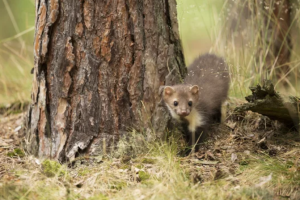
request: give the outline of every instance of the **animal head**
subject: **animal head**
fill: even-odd
[[[199,97],[199,88],[197,85],[191,86],[193,85],[177,85],[173,86],[165,86],[161,92],[162,94],[163,99],[171,113],[171,114],[174,118],[181,117],[185,117],[189,115],[193,108],[197,105]]]

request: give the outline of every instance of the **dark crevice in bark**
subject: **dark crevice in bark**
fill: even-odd
[[[134,25],[131,13],[129,6],[129,4],[128,0],[125,0],[125,4],[126,10],[128,14],[128,25],[130,33],[130,39],[133,44],[132,55],[132,63],[131,68],[132,66],[135,62],[135,55],[136,57],[135,50],[136,52],[135,44],[136,46],[135,42]]]
[[[66,156],[65,151],[64,151],[67,144],[66,142],[63,148],[63,149],[58,156],[58,159],[59,163],[63,163],[67,161],[67,157]]]
[[[68,71],[69,74],[71,79],[71,85],[69,86],[68,95],[66,96],[71,97],[72,97],[73,92],[74,88],[75,81],[74,77],[75,77],[77,71],[77,67],[76,62],[74,57],[73,63],[74,62],[72,67],[71,70]],[[75,55],[77,50],[76,39],[74,39],[74,36],[70,36],[70,43],[71,43],[73,48],[72,50],[72,54]],[[71,101],[70,103],[70,98],[67,98],[67,100],[70,106]]]
[[[36,9],[36,13],[37,15],[38,13],[38,11],[40,7],[40,4],[41,0],[35,1],[37,2],[36,5],[37,3],[36,7],[37,11]],[[38,22],[38,18],[39,20],[38,16],[38,14],[37,16],[36,22]]]
[[[39,133],[39,128],[38,128],[39,126],[37,125],[35,128],[34,132],[36,137],[37,149],[38,149],[40,145],[40,141],[38,133]],[[40,89],[40,88],[39,86],[38,88],[36,101],[34,106],[35,106],[36,108],[37,106],[40,111],[39,103]],[[43,78],[43,74],[45,73],[41,72],[41,76],[38,78],[41,79],[42,76]],[[38,150],[36,153],[36,156],[38,156]],[[39,121],[40,120],[40,115],[39,118],[38,120]],[[39,116],[40,114],[40,112],[39,112]],[[39,122],[36,123],[38,124]],[[40,80],[38,81],[40,82]]]
[[[43,46],[43,38],[44,40],[47,35],[49,38],[50,26],[48,25],[49,21],[48,23],[49,15],[49,9],[48,2],[47,0],[43,1],[45,2],[45,6],[47,10],[46,13],[46,22],[43,32],[41,36],[42,40],[40,40],[40,48],[39,52],[40,52],[39,58],[39,62],[41,62],[38,64],[42,64],[45,63],[47,59],[47,55],[49,51],[48,49],[47,52],[44,56],[40,56],[44,53],[42,52]],[[47,45],[47,49],[50,41],[51,40],[49,40]],[[48,32],[46,34],[45,30],[47,30],[48,28]]]
[[[28,112],[27,119],[24,120],[27,120],[25,124],[26,125],[28,126],[27,129],[30,130],[31,126],[29,122],[31,122],[32,118],[32,106],[33,105],[29,106],[29,111]]]
[[[143,52],[145,50],[146,46],[145,47],[146,42],[145,31],[145,16],[144,11],[145,13],[144,9],[144,5],[141,1],[140,6],[141,4],[141,12],[143,16],[143,21],[142,19],[143,25],[143,27],[141,27],[143,36],[143,41],[144,47]]]
[[[142,64],[141,75],[142,73],[142,80],[146,79],[145,78],[146,65],[144,64]],[[143,91],[141,95],[141,99],[145,98],[144,97],[145,92],[144,89],[144,81],[141,81],[141,87]]]
[[[142,92],[140,98],[141,100],[144,99],[144,93],[145,95],[144,86],[144,81],[143,81],[145,78],[145,67],[146,69],[145,62],[145,52],[147,41],[146,42],[145,25],[145,18],[146,18],[144,6],[143,0],[140,3],[141,7],[141,11],[143,18],[143,27],[140,28],[142,28],[143,42],[143,59],[141,69],[141,86]]]
[[[182,66],[182,63],[181,64],[177,57],[176,56],[176,60],[178,67],[179,65],[179,72],[178,74],[180,75],[182,80],[185,78],[187,72],[187,68],[186,67],[180,67],[181,66]],[[177,52],[180,56],[181,57],[183,58],[184,57],[182,53],[182,51],[179,51]],[[183,63],[184,65],[183,66],[185,66],[184,60]]]
[[[170,39],[173,38],[175,37],[171,37],[172,32],[171,29],[172,31],[172,26],[170,12],[169,7],[169,3],[168,1],[170,0],[165,0],[165,11],[166,23],[168,30],[169,36],[169,40],[172,44],[173,43],[175,42]]]
[[[50,106],[49,94],[47,91],[45,99],[45,105],[46,123],[45,132],[45,136],[50,138],[51,136],[51,125],[50,127],[51,122],[50,111],[51,111]],[[41,67],[41,72],[40,70],[41,75],[41,79],[42,78],[44,79],[46,88],[50,89],[50,84],[48,84],[47,77],[48,76],[47,69],[47,65],[48,64],[44,63],[40,65]],[[39,102],[39,97],[40,89],[39,87],[37,98],[37,102]]]
[[[46,129],[45,132],[45,136],[49,138],[51,137],[51,125],[50,127],[51,120],[50,113],[47,109],[49,106],[46,106],[46,110],[45,109],[46,114],[45,112],[46,116],[46,119],[47,121],[45,129]],[[47,102],[47,97],[46,100]]]
[[[81,2],[80,7],[80,9],[79,7],[81,14],[80,12],[81,16],[81,21],[80,21],[82,24],[83,28],[82,37],[85,37],[86,33],[86,29],[84,23],[84,2],[87,0],[81,0],[83,1],[79,1]],[[96,31],[97,33],[97,30]]]
[[[130,8],[129,0],[125,0],[125,5],[126,11],[128,14],[128,23],[127,23],[129,30],[130,38],[132,45],[133,43],[133,47],[131,50],[131,61],[130,68],[128,71],[129,74],[132,68],[135,64],[136,51],[136,47],[137,45],[135,39],[135,34],[134,30],[135,26],[133,21],[133,17],[135,17],[131,14],[132,10]],[[128,89],[127,85],[124,89],[124,97],[125,95],[124,105],[129,107],[129,116],[131,121],[133,121],[132,104],[130,101],[130,94],[128,90]],[[128,77],[125,84],[128,85],[129,79]],[[126,100],[127,101],[129,101],[128,105],[127,103]],[[139,3],[137,2],[136,2],[137,4]]]
[[[38,133],[39,132],[38,127],[39,126],[36,126],[34,132],[36,139],[36,143],[37,149],[38,149],[40,145],[40,141]],[[36,105],[34,106],[38,106],[39,98],[40,88],[38,88],[37,97]],[[38,151],[36,152],[34,152],[37,157],[38,155]]]
[[[69,74],[71,78],[72,82],[71,80],[71,84],[70,87],[68,91],[68,96],[67,100],[69,104],[70,106],[71,104],[71,100],[76,93],[76,89],[75,85],[76,87],[76,82],[74,81],[76,81],[75,77],[77,76],[78,72],[78,68],[76,64],[76,62],[73,67],[70,71]],[[75,50],[76,46],[75,48],[76,44],[74,47]],[[73,51],[76,52],[76,51],[77,50]]]
[[[84,15],[83,8],[84,10],[84,5],[87,0],[83,0],[80,2],[82,2],[81,6],[83,7],[81,7],[82,11],[82,21],[84,24]]]
[[[39,0],[37,4],[38,4],[36,8],[36,14],[35,29],[39,28],[38,27],[38,23],[40,19],[39,9],[40,9],[41,0]],[[38,31],[35,31],[35,38],[36,36],[36,32]]]
[[[130,37],[132,42],[135,43],[134,34],[134,26],[132,17],[131,12],[129,7],[129,3],[128,0],[125,0],[125,5],[126,11],[128,15],[128,25],[130,32]]]

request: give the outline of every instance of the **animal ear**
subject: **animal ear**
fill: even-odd
[[[176,91],[171,87],[169,86],[165,86],[164,89],[164,95],[171,95]]]
[[[194,86],[190,87],[190,90],[194,96],[195,95],[198,94],[199,90],[199,87],[196,85],[192,85]]]

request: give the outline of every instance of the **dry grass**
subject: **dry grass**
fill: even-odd
[[[4,117],[0,122],[0,129],[5,131],[0,132],[0,141],[4,141],[0,146],[0,199],[82,199],[278,199],[283,198],[300,199],[300,159],[299,154],[300,138],[297,133],[287,131],[276,123],[252,112],[235,114],[230,107],[225,123],[232,128],[222,125],[213,129],[210,138],[195,155],[186,157],[178,156],[184,146],[180,145],[180,135],[171,135],[167,141],[147,141],[147,135],[134,132],[130,138],[130,151],[126,151],[126,145],[120,148],[123,153],[117,152],[114,157],[84,157],[78,158],[72,163],[61,165],[54,161],[39,159],[29,155],[23,155],[23,151],[19,151],[18,128],[22,122],[21,115]],[[228,105],[235,106],[238,101],[234,100]],[[261,142],[264,137],[268,139]]]
[[[179,7],[178,12],[180,31],[184,49],[184,53],[187,64],[191,63],[195,57],[208,51],[225,57],[229,66],[231,74],[231,96],[239,97],[243,97],[250,92],[247,88],[262,82],[262,78],[267,78],[272,80],[278,90],[282,93],[299,96],[300,86],[299,80],[300,68],[299,46],[293,45],[293,49],[291,49],[291,59],[289,63],[284,63],[281,65],[289,64],[290,70],[283,79],[277,80],[275,75],[275,70],[277,70],[282,66],[278,66],[278,58],[272,55],[272,42],[269,37],[273,36],[276,30],[268,30],[266,25],[274,21],[274,17],[271,12],[271,8],[267,6],[262,7],[261,1],[246,1],[242,0],[228,1],[230,0],[222,1],[215,0],[209,2],[189,0],[186,1],[178,0]],[[292,44],[300,43],[299,30],[299,1],[292,1],[290,5],[292,9],[291,21],[291,25],[288,29],[288,33],[291,33]],[[283,80],[287,80],[288,88],[282,86]],[[249,14],[250,11],[253,12],[259,10],[260,14]],[[270,57],[270,63],[266,64],[267,57]],[[287,40],[287,34],[283,36],[283,41]],[[243,11],[246,4],[249,10]],[[274,3],[279,2],[274,0],[269,2]],[[268,74],[265,68],[270,68]],[[265,14],[269,17],[264,18]]]
[[[202,149],[194,156],[186,157],[178,156],[184,146],[179,135],[172,134],[167,141],[155,141],[149,142],[149,136],[133,131],[129,141],[123,140],[120,144],[120,148],[115,157],[89,157],[79,158],[73,163],[62,165],[25,154],[20,147],[18,131],[22,123],[22,115],[12,115],[0,116],[0,200],[26,199],[69,199],[225,199],[300,199],[299,135],[280,128],[277,124],[254,113],[245,113],[238,116],[229,109],[228,117],[226,123],[230,128],[222,126],[214,130],[210,140],[202,145]],[[225,57],[229,65],[231,74],[231,96],[242,97],[249,93],[248,86],[258,83],[263,71],[264,59],[255,60],[257,49],[261,47],[261,57],[265,58],[269,47],[267,43],[258,43],[261,39],[260,30],[263,26],[261,19],[254,16],[243,26],[229,37],[225,37],[225,29],[229,26],[224,16],[227,11],[225,6],[229,1],[216,0],[212,1],[178,0],[179,8],[178,12],[180,27],[180,33],[183,41],[184,53],[188,64],[198,55],[207,51],[215,52]],[[10,104],[15,101],[25,102],[29,100],[30,94],[31,76],[29,72],[33,65],[32,46],[32,40],[28,41],[22,37],[32,29],[32,25],[23,28],[17,28],[15,32],[6,37],[1,37],[0,44],[0,104]],[[294,46],[291,59],[292,77],[290,88],[292,94],[299,94],[298,76],[299,72],[299,46]],[[296,44],[298,39],[295,34],[299,28],[299,22],[294,20],[291,29]],[[236,7],[231,10],[232,15],[241,16],[240,10]],[[7,19],[14,22],[15,12]],[[236,106],[240,100],[236,100],[231,106]],[[299,16],[299,11],[295,10],[294,16]],[[243,25],[243,21],[237,21],[238,25]],[[235,0],[240,3],[248,1]],[[263,138],[267,139],[261,142]]]

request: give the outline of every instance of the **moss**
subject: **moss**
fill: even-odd
[[[111,189],[121,190],[122,189],[127,186],[127,183],[125,182],[115,182],[111,187]]]
[[[144,158],[140,161],[145,164],[154,164],[155,163],[155,159],[148,158]]]
[[[14,157],[15,155],[15,153],[13,152],[8,152],[7,155],[9,157]]]
[[[120,166],[120,169],[125,169],[123,170],[127,169],[130,169],[132,167],[130,165],[124,164]]]
[[[43,173],[48,177],[53,177],[57,174],[59,174],[59,176],[67,174],[66,173],[65,171],[61,169],[61,165],[58,162],[50,160],[45,160],[44,162],[43,160],[42,167]]]
[[[141,164],[138,164],[134,166],[139,169],[143,169],[144,167],[145,166]]]
[[[17,148],[15,149],[14,150],[15,154],[19,156],[20,157],[24,157],[25,155],[24,151],[18,148]]]
[[[14,150],[7,153],[7,156],[10,157],[17,157],[17,156],[21,158],[25,156],[25,155],[24,151],[18,148],[15,148]]]
[[[249,165],[250,161],[249,159],[243,159],[238,163],[241,165],[245,165],[243,166],[248,165]]]
[[[139,173],[139,177],[141,181],[142,182],[149,179],[150,178],[150,174],[144,171],[139,171],[138,175]]]

